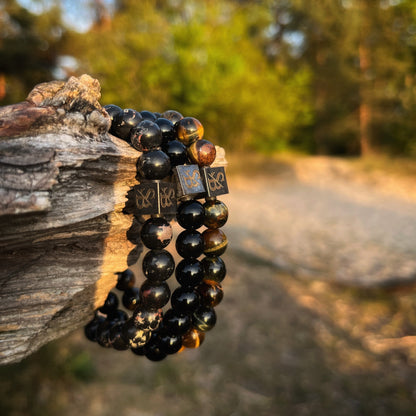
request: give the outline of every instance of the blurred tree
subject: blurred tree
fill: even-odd
[[[61,22],[61,13],[58,6],[51,7],[46,11],[38,15],[33,14],[13,0],[0,1],[0,105],[16,102],[24,99],[35,84],[53,79],[53,70],[55,69],[60,47],[65,31]]]

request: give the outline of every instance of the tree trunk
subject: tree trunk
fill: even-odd
[[[125,142],[108,134],[110,119],[99,103],[100,87],[98,82],[87,75],[77,78],[73,77],[66,83],[58,81],[37,85],[24,102],[0,108],[0,265],[0,363],[16,362],[33,352],[48,341],[60,337],[91,319],[94,309],[102,304],[117,279],[116,273],[135,263],[140,253],[140,247],[126,239],[127,232],[134,227],[133,216],[125,209],[129,190],[136,183],[136,162],[140,154]]]

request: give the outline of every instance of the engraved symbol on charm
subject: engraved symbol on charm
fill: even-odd
[[[165,208],[170,207],[173,205],[175,196],[175,192],[173,188],[165,188],[165,187],[160,189],[160,203],[162,208]]]
[[[219,190],[223,188],[223,183],[225,179],[224,175],[221,171],[216,173],[218,174],[215,177],[215,172],[213,171],[208,174],[208,182],[210,190],[214,191]]]
[[[146,194],[139,189],[137,189],[136,199],[138,208],[148,208],[152,206],[152,202],[151,200],[155,198],[155,191],[152,189],[147,189],[147,190]]]
[[[201,180],[200,173],[196,170],[190,169],[188,169],[184,171],[184,175],[183,177],[185,184],[188,188],[194,188],[199,186]]]

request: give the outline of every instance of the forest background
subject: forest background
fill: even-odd
[[[416,2],[409,0],[168,0],[150,1],[114,0],[67,1],[63,0],[1,0],[0,5],[0,105],[22,101],[36,83],[87,73],[98,79],[102,87],[102,105],[114,103],[121,107],[162,112],[167,109],[177,109],[185,115],[192,115],[203,121],[207,138],[232,150],[252,150],[269,153],[289,150],[303,153],[352,156],[376,154],[416,156]]]

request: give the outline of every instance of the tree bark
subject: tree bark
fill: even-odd
[[[133,215],[126,210],[129,189],[136,184],[136,162],[140,154],[125,142],[109,134],[110,119],[99,103],[100,87],[99,82],[86,75],[77,78],[71,77],[66,83],[54,81],[36,86],[24,102],[0,108],[0,265],[0,363],[12,363],[20,360],[51,340],[60,337],[91,319],[94,309],[101,305],[117,279],[117,274],[136,262],[141,249],[134,237],[126,239],[128,232],[135,227]]]

